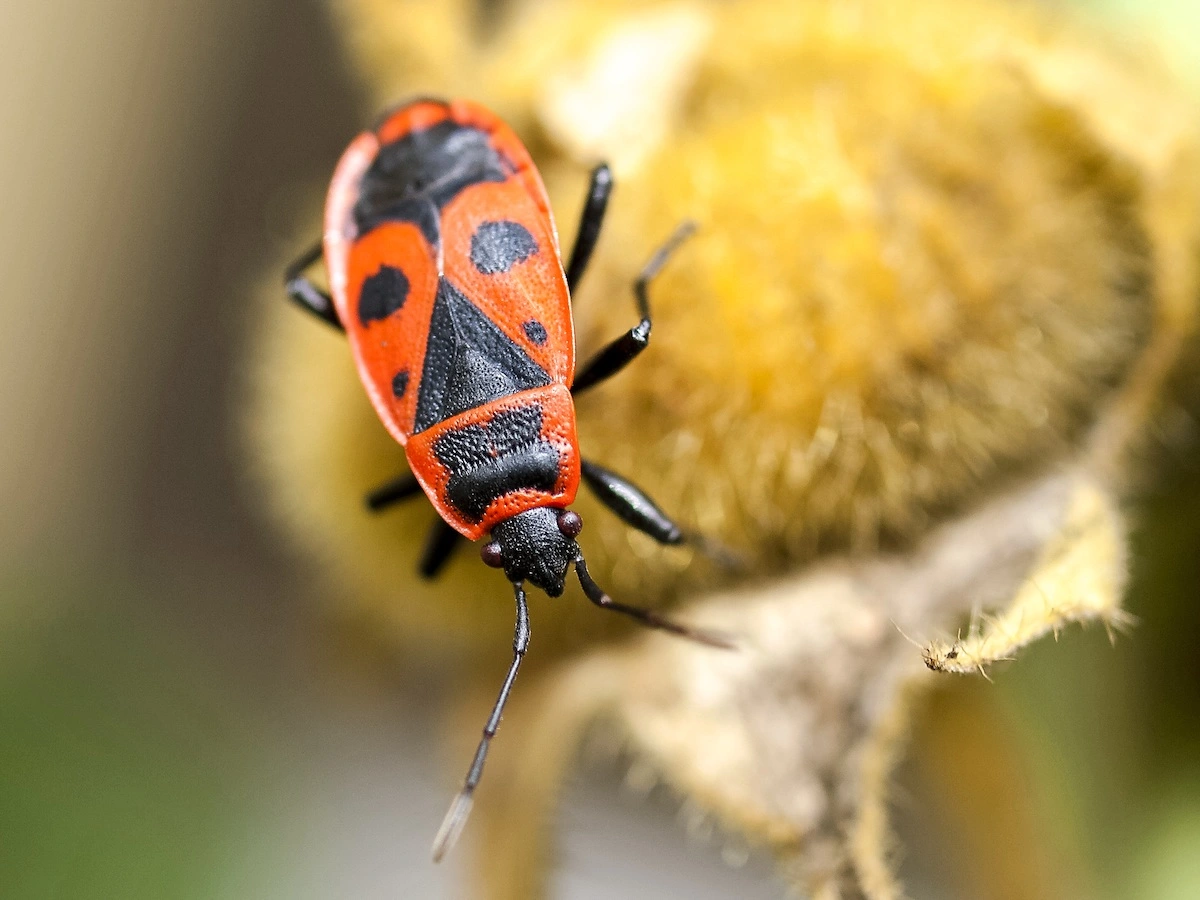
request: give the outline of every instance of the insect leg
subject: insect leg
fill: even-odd
[[[323,244],[318,242],[285,269],[285,287],[290,298],[303,308],[339,330],[344,330],[339,320],[331,296],[318,288],[301,273],[323,256]]]
[[[724,636],[686,626],[662,616],[655,611],[623,604],[616,602],[603,591],[589,575],[583,556],[575,558],[575,571],[582,587],[589,600],[599,607],[621,613],[637,620],[646,626],[672,633],[709,646],[725,649],[737,649],[734,643],[728,638]]]
[[[419,572],[424,578],[431,579],[438,575],[462,541],[462,535],[439,517],[433,524],[429,531],[419,564]]]
[[[612,174],[607,164],[601,163],[592,172],[589,188],[566,273],[566,278],[569,290],[573,293],[586,268],[598,239],[610,194],[613,186]]]
[[[365,504],[370,511],[377,512],[384,510],[397,503],[421,493],[421,486],[415,477],[410,473],[405,473],[371,491],[365,498]]]
[[[647,290],[649,283],[665,265],[671,254],[695,229],[695,223],[688,221],[679,226],[671,236],[657,251],[645,266],[634,284],[634,291],[638,310],[641,318],[638,324],[606,346],[584,366],[575,378],[571,393],[578,394],[607,379],[621,370],[644,350],[648,344],[652,327]]]
[[[681,528],[666,515],[656,503],[637,486],[615,473],[585,459],[581,465],[582,477],[600,501],[627,524],[643,532],[662,544],[673,545],[682,543],[688,538]]]
[[[432,854],[434,862],[439,862],[456,841],[470,812],[473,801],[473,793],[480,780],[490,743],[498,728],[503,711],[522,660],[527,650],[530,636],[529,620],[525,593],[521,584],[517,582],[514,586],[517,611],[513,645],[513,659],[493,709],[483,730],[483,734],[461,790],[452,802],[433,843]]]
[[[582,478],[601,502],[626,523],[665,545],[690,544],[726,569],[741,569],[745,563],[738,554],[720,543],[693,532],[685,531],[676,523],[640,488],[620,475],[584,459],[581,463]]]

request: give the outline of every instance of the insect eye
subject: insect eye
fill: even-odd
[[[575,538],[581,532],[583,525],[581,517],[576,513],[572,511],[564,511],[558,514],[558,526],[560,531],[566,536],[570,538]]]
[[[494,568],[499,568],[503,567],[504,563],[502,550],[498,542],[492,541],[481,547],[480,554],[483,562],[487,565]]]

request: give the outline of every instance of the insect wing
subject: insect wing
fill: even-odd
[[[362,236],[350,249],[347,258],[346,310],[343,317],[361,378],[379,417],[396,440],[404,445],[412,431],[431,313],[438,284],[437,263],[418,226],[408,222],[385,223]]]
[[[445,276],[503,332],[519,350],[545,372],[549,381],[569,385],[574,369],[574,340],[569,298],[551,218],[530,193],[525,179],[515,176],[503,183],[477,184],[446,207],[442,221]]]

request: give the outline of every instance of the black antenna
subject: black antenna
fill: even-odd
[[[580,583],[589,600],[599,607],[621,613],[637,620],[647,626],[669,632],[705,645],[723,649],[737,649],[730,638],[715,633],[686,626],[666,618],[651,610],[627,605],[616,602],[602,590],[590,576],[584,559],[581,554],[575,558],[575,570]]]
[[[526,596],[521,582],[514,582],[517,616],[513,644],[513,659],[496,702],[485,726],[473,760],[461,789],[452,802],[433,842],[432,857],[434,862],[439,862],[455,844],[471,811],[474,791],[480,780],[491,740],[495,735],[520,665],[529,643],[530,631]]]

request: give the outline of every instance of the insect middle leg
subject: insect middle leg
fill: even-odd
[[[285,287],[290,298],[304,309],[340,331],[344,329],[338,318],[332,299],[328,294],[315,286],[303,273],[323,255],[323,244],[319,241],[285,269]]]
[[[579,394],[614,375],[636,358],[648,345],[652,326],[648,296],[648,285],[664,266],[673,252],[695,229],[695,222],[688,221],[679,226],[671,236],[657,251],[645,266],[634,284],[634,291],[640,319],[638,324],[606,346],[579,371],[573,383],[572,394]]]

